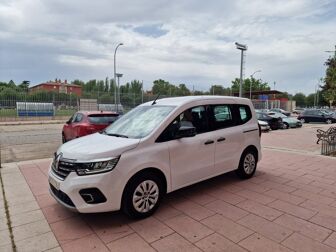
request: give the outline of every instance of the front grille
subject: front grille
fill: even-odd
[[[53,185],[49,184],[50,186],[50,188],[54,195],[61,201],[66,204],[70,206],[75,207],[74,203],[72,201],[65,193],[61,191],[56,189]]]
[[[59,177],[63,179],[65,179],[69,174],[71,172],[75,171],[75,163],[67,162],[63,160],[59,160],[57,166],[57,156],[53,161],[51,167],[53,172]]]

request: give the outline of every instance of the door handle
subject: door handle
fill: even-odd
[[[221,138],[217,139],[217,142],[221,142],[226,140],[226,138],[224,137],[219,137]]]
[[[204,143],[205,145],[212,144],[215,142],[213,140],[208,140]]]

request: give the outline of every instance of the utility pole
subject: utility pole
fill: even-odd
[[[116,85],[117,87],[116,76],[116,55],[118,47],[123,45],[123,43],[119,43],[116,47],[115,49],[114,56],[114,86],[115,84],[114,91],[114,95],[115,105],[114,109],[118,108],[117,107],[117,89]]]
[[[142,79],[141,90],[141,100],[143,104],[144,98],[144,94],[143,85],[143,81]]]
[[[239,93],[239,97],[242,97],[242,92],[243,78],[243,74],[244,58],[244,53],[247,49],[248,48],[247,45],[241,44],[237,42],[235,44],[237,49],[240,50],[241,50],[241,57],[240,74],[240,82]]]

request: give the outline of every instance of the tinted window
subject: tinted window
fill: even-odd
[[[79,113],[78,112],[73,122],[76,123],[76,122],[80,122],[83,118],[83,114]]]
[[[95,124],[110,124],[114,122],[114,121],[118,119],[118,115],[113,115],[101,114],[98,114],[94,115],[89,115],[88,118],[90,123]]]
[[[230,105],[214,105],[216,106],[212,106],[212,113],[210,110],[209,113],[209,125],[210,123],[210,122],[214,124],[211,128],[215,130],[224,128],[229,127],[234,125],[234,122],[232,114],[232,106]]]
[[[240,116],[239,118],[240,124],[243,124],[250,120],[252,118],[252,114],[249,106],[245,105],[238,105],[239,111],[239,116]]]
[[[199,106],[197,107],[191,108],[186,110],[176,117],[170,124],[162,133],[157,140],[157,142],[163,142],[173,140],[176,132],[180,126],[191,126],[196,128],[196,134],[200,134],[208,131],[208,123],[207,118],[206,107],[204,106]]]

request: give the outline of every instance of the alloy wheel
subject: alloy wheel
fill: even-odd
[[[245,157],[243,165],[245,173],[249,175],[250,174],[252,174],[256,166],[256,163],[254,155],[252,153],[248,153]]]
[[[157,202],[158,202],[159,196],[159,188],[157,184],[154,181],[150,180],[146,180],[137,186],[133,194],[133,201],[132,199],[133,206],[135,210],[141,213],[146,213],[153,209]]]

